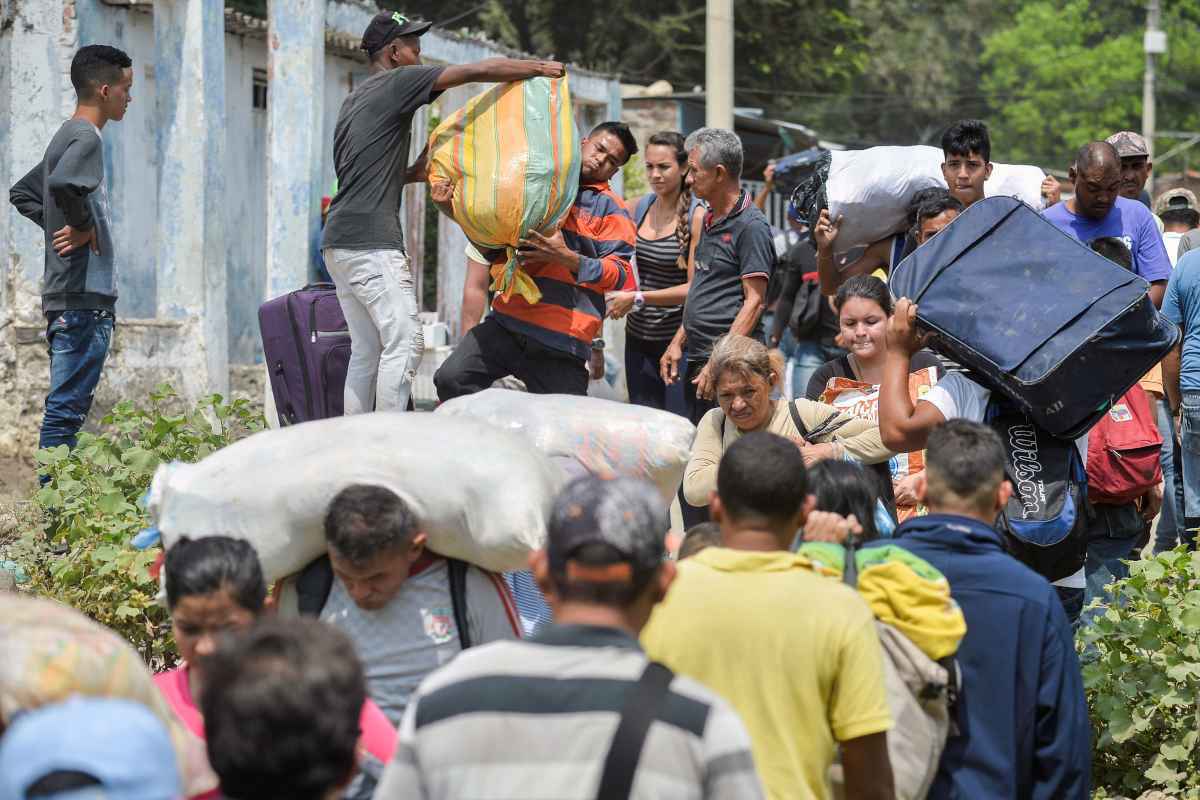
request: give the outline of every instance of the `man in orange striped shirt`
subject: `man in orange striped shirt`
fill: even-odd
[[[639,148],[627,125],[607,121],[596,127],[582,143],[579,194],[561,229],[549,237],[533,232],[519,243],[518,260],[543,294],[538,304],[530,304],[515,292],[509,300],[496,296],[490,316],[468,332],[433,378],[441,401],[486,389],[497,379],[511,375],[523,381],[531,393],[587,394],[588,363],[605,317],[605,292],[637,290],[632,264],[635,242],[635,226],[624,204],[612,191],[608,182]]]

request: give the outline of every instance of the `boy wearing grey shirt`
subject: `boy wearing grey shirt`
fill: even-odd
[[[64,123],[49,144],[42,161],[10,189],[10,200],[20,213],[44,229],[46,246],[41,308],[46,316],[51,375],[39,443],[40,448],[73,445],[91,406],[113,331],[116,290],[113,240],[104,176],[102,129],[108,121],[121,121],[131,100],[132,60],[121,50],[103,45],[81,47],[72,60],[71,79],[79,100],[73,117]]]

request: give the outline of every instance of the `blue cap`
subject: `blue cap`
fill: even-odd
[[[74,697],[64,702],[24,712],[16,716],[0,742],[0,800],[25,800],[27,788],[54,772],[68,771],[84,773],[97,779],[99,785],[52,795],[55,800],[178,800],[183,794],[176,758],[166,726],[144,705],[124,699]]]

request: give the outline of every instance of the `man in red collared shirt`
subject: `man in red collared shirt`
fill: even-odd
[[[588,383],[587,363],[605,315],[605,292],[637,290],[632,264],[636,231],[632,220],[622,201],[612,192],[607,181],[637,152],[637,143],[626,125],[610,121],[597,126],[582,143],[579,194],[560,231],[548,237],[532,232],[520,244],[517,258],[543,295],[538,303],[530,304],[515,292],[509,300],[496,296],[490,317],[468,331],[434,378],[440,402],[486,389],[497,379],[511,375],[523,381],[530,392],[585,395]]]

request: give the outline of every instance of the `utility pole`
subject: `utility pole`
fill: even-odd
[[[1144,37],[1145,66],[1144,75],[1142,133],[1147,145],[1150,161],[1154,159],[1154,140],[1156,129],[1156,83],[1155,62],[1156,56],[1166,53],[1167,41],[1166,33],[1160,29],[1160,0],[1147,0],[1147,19]],[[1149,179],[1147,188],[1152,198],[1154,195],[1154,178],[1152,174]]]
[[[706,126],[733,130],[734,24],[733,0],[707,0],[706,15]]]

